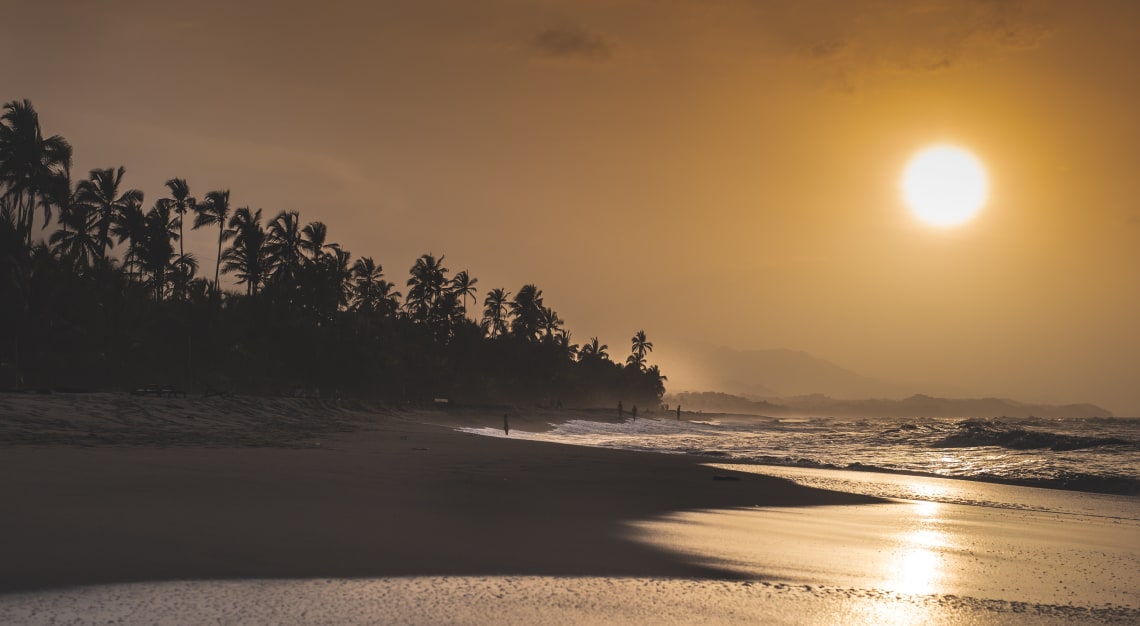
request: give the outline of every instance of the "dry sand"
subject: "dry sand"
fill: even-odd
[[[1138,522],[1112,521],[947,505],[917,505],[801,486],[780,478],[705,466],[698,458],[574,447],[456,433],[452,427],[500,426],[502,410],[409,411],[312,400],[242,398],[176,399],[97,394],[80,396],[0,395],[0,622],[35,623],[70,621],[273,623],[649,623],[1140,623]],[[1093,585],[1058,594],[1039,583],[1030,597],[1005,592],[1005,578],[1034,575],[1050,563],[1096,570],[1112,580],[1102,594]],[[561,419],[612,418],[608,413],[512,411],[512,429],[537,429]],[[1009,544],[1026,528],[1033,536]]]

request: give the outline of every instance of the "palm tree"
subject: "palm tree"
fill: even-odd
[[[183,242],[183,227],[184,217],[186,213],[195,209],[196,205],[196,199],[189,195],[189,188],[185,179],[177,178],[173,178],[166,181],[165,186],[170,190],[171,198],[169,199],[171,203],[171,207],[178,216],[178,229],[179,227],[178,239],[180,243],[179,253],[180,257],[185,257]]]
[[[609,356],[607,352],[608,348],[607,344],[600,344],[598,337],[593,337],[590,342],[584,345],[579,352],[579,360],[584,361],[591,360],[595,360],[599,361],[608,359]]]
[[[67,260],[77,272],[92,266],[107,244],[99,241],[97,215],[90,205],[76,203],[69,210],[61,212],[60,219],[61,228],[50,236],[50,242],[61,257]]]
[[[627,364],[634,366],[643,371],[645,370],[645,361],[647,352],[653,351],[653,343],[648,341],[644,331],[640,329],[631,339],[631,345],[632,353],[627,359]]]
[[[484,300],[484,314],[480,325],[483,330],[493,339],[507,332],[506,317],[509,293],[501,288],[495,288],[488,292]]]
[[[665,392],[664,382],[669,378],[661,373],[657,365],[651,365],[646,371],[646,373],[649,377],[655,393],[659,399]]]
[[[543,306],[540,310],[539,317],[540,328],[544,333],[544,339],[548,341],[561,331],[564,322],[552,308]]]
[[[137,264],[142,246],[147,234],[147,218],[141,207],[141,201],[136,196],[127,200],[112,221],[110,228],[110,234],[116,236],[118,244],[128,243],[124,257],[124,268],[128,271],[128,280],[134,280],[134,268]]]
[[[467,311],[466,300],[469,296],[475,301],[475,292],[478,290],[473,286],[478,283],[478,279],[470,277],[467,269],[457,273],[452,280],[450,287],[461,300],[462,304],[462,313],[465,318]]]
[[[329,253],[325,253],[320,257],[321,269],[324,276],[323,284],[332,290],[332,294],[328,302],[322,302],[322,304],[329,304],[331,309],[339,309],[347,306],[351,288],[352,271],[349,264],[351,253],[334,244]]]
[[[90,170],[88,179],[79,182],[76,191],[76,203],[87,205],[94,214],[92,218],[96,223],[96,240],[100,247],[98,256],[104,256],[111,243],[110,236],[111,227],[122,214],[130,211],[132,206],[141,204],[143,200],[143,193],[135,188],[119,194],[126,168],[121,166],[116,169],[111,168]]]
[[[302,237],[301,246],[302,250],[308,253],[310,260],[317,261],[325,252],[325,250],[332,250],[339,249],[339,244],[327,244],[327,227],[323,222],[315,221],[306,225],[301,231]]]
[[[275,283],[295,287],[304,258],[304,247],[298,211],[282,211],[268,224],[265,251],[271,267],[270,278]]]
[[[578,344],[574,344],[570,343],[572,334],[570,331],[563,329],[552,337],[551,343],[557,347],[566,358],[573,360],[577,359],[580,352],[580,348]]]
[[[39,123],[38,116],[30,100],[7,102],[0,118],[0,188],[4,188],[0,198],[17,230],[24,240],[24,246],[30,250],[35,210],[38,205],[43,210],[45,227],[50,220],[53,201],[59,196],[49,192],[58,179],[68,180],[73,150],[65,139],[57,135],[44,138]]]
[[[520,290],[513,300],[509,304],[513,318],[510,325],[511,331],[515,336],[526,340],[534,340],[541,329],[541,317],[543,313],[543,307],[542,291],[532,284],[526,284]]]
[[[447,282],[446,275],[449,269],[442,265],[445,255],[436,260],[433,254],[427,253],[418,258],[410,271],[411,276],[407,282],[409,289],[405,304],[405,308],[411,318],[420,321],[426,321],[432,316],[440,298],[444,293]]]
[[[235,274],[239,284],[247,284],[247,295],[256,295],[260,284],[264,282],[268,270],[265,247],[267,235],[261,224],[261,208],[252,213],[248,207],[242,207],[237,209],[229,221],[229,237],[233,239],[233,244],[224,251],[222,258],[224,262],[222,268],[224,272]]]
[[[195,206],[197,212],[194,229],[204,226],[217,224],[219,231],[217,249],[214,288],[215,295],[217,294],[219,283],[223,241],[226,237],[226,226],[230,211],[230,191],[228,190],[211,191],[206,194],[204,202]]]
[[[179,254],[173,259],[168,270],[170,277],[169,281],[173,288],[173,298],[180,300],[189,300],[191,293],[191,285],[195,280],[199,265],[193,253]]]
[[[156,303],[161,302],[167,283],[167,272],[172,266],[171,260],[174,255],[172,241],[179,236],[174,230],[178,217],[172,211],[172,203],[159,201],[145,216],[145,223],[142,239],[132,242],[132,246],[143,270],[150,273]],[[180,255],[184,261],[186,255]]]
[[[384,280],[383,267],[375,263],[371,257],[362,257],[355,262],[352,268],[352,277],[350,310],[356,312],[392,314],[395,310],[396,304],[395,298],[400,296],[400,292],[393,292],[394,283]]]

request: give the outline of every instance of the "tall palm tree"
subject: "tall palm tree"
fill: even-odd
[[[95,169],[90,171],[88,179],[79,181],[76,192],[76,202],[87,205],[93,211],[97,226],[97,242],[100,246],[99,257],[104,256],[111,243],[110,235],[111,227],[122,214],[131,210],[132,205],[142,205],[143,193],[135,188],[119,193],[126,170],[121,166],[117,168]]]
[[[194,228],[217,224],[219,233],[218,237],[214,287],[215,296],[218,292],[222,252],[222,244],[226,236],[226,226],[230,211],[230,190],[209,191],[205,197],[204,201],[195,207],[197,213]]]
[[[124,267],[128,273],[128,280],[134,280],[134,269],[138,263],[140,251],[147,236],[148,225],[146,215],[142,209],[141,201],[136,196],[126,200],[110,225],[110,234],[116,237],[118,245],[128,244],[124,255]]]
[[[349,251],[343,249],[338,246],[334,246],[324,259],[328,270],[329,282],[335,290],[337,308],[342,309],[347,307],[351,292],[352,269],[349,263],[351,258]]]
[[[303,238],[299,220],[299,213],[295,211],[282,211],[268,224],[265,250],[271,267],[270,278],[275,283],[295,287],[304,258]]]
[[[50,187],[57,186],[56,179],[69,179],[72,154],[71,145],[61,136],[43,137],[38,116],[30,100],[6,102],[0,117],[0,188],[3,192],[0,196],[26,247],[30,249],[34,218],[37,205],[44,212],[44,227],[50,221],[52,208],[58,195],[49,193]]]
[[[172,267],[172,257],[174,257],[173,240],[179,236],[174,230],[179,217],[172,211],[172,203],[159,201],[145,216],[145,225],[141,241],[132,242],[132,248],[136,248],[136,256],[143,270],[150,273],[155,303],[161,302],[168,282],[168,272]]]
[[[627,359],[627,364],[634,366],[643,371],[645,370],[645,365],[646,353],[653,351],[653,344],[647,340],[646,334],[643,330],[639,330],[631,339],[631,347],[632,353]]]
[[[508,298],[510,293],[501,288],[495,288],[488,292],[484,300],[484,314],[480,325],[483,330],[493,339],[507,332],[507,316]]]
[[[83,271],[92,266],[106,245],[98,240],[98,225],[97,216],[93,208],[89,205],[78,203],[60,215],[61,228],[50,236],[50,242],[61,257],[69,262],[76,271]]]
[[[178,217],[178,227],[179,229],[178,238],[180,245],[179,252],[180,258],[185,256],[183,240],[183,224],[186,213],[194,210],[196,205],[196,199],[190,195],[189,187],[185,179],[177,178],[173,178],[165,181],[165,186],[169,189],[171,196],[169,200],[171,201],[171,207]]]
[[[393,292],[394,283],[385,280],[382,266],[375,263],[371,257],[362,257],[355,262],[352,268],[352,277],[350,310],[355,312],[392,314],[395,310],[396,302],[395,298],[400,296],[400,292]]]
[[[478,279],[470,277],[467,269],[457,273],[453,278],[451,282],[450,287],[461,300],[462,304],[462,313],[465,318],[467,311],[466,300],[469,297],[475,301],[475,292],[478,290],[473,286],[478,283]]]
[[[511,331],[515,336],[529,341],[536,339],[541,329],[541,318],[544,306],[543,302],[542,291],[532,284],[525,284],[509,304],[512,316],[510,325]]]
[[[256,295],[260,284],[264,283],[268,270],[265,246],[267,235],[261,224],[261,208],[252,213],[248,207],[241,207],[235,211],[228,224],[233,244],[223,252],[223,271],[234,274],[240,284],[247,285],[247,295]]]
[[[410,271],[411,276],[406,283],[409,288],[405,304],[405,308],[411,318],[420,321],[427,321],[433,314],[439,299],[444,294],[447,283],[446,274],[449,270],[442,265],[445,255],[436,259],[433,254],[427,253],[418,258]]]

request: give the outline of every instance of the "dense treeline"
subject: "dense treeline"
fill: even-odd
[[[641,331],[631,337],[631,352],[624,364],[615,363],[597,337],[579,347],[537,286],[528,283],[513,293],[499,287],[486,292],[479,307],[477,280],[465,270],[451,274],[444,257],[426,253],[415,261],[401,292],[372,257],[355,257],[331,240],[323,222],[304,223],[296,210],[265,217],[260,209],[231,206],[229,190],[212,190],[197,198],[184,178],[166,180],[166,195],[147,206],[141,191],[128,188],[124,167],[91,170],[86,178],[72,180],[72,148],[62,136],[43,136],[36,111],[27,100],[4,104],[0,129],[0,386],[81,390],[129,388],[154,382],[184,389],[284,394],[301,389],[359,395],[394,401],[419,401],[443,396],[459,402],[561,402],[578,405],[614,405],[619,399],[654,407],[663,392],[664,376],[645,359],[654,346]],[[202,260],[185,251],[185,236],[196,230],[216,248],[216,257]],[[231,293],[222,288],[223,275],[229,275],[242,290]]]

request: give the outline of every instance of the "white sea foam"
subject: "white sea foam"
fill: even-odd
[[[545,432],[529,433],[515,430],[511,437],[593,446],[717,456],[725,459],[784,466],[895,472],[1133,496],[1140,495],[1140,419],[1094,419],[1080,420],[1038,419],[968,420],[919,417],[911,420],[810,418],[791,420],[732,418],[694,421],[646,418],[613,423],[579,420],[564,422]],[[465,429],[478,434],[501,436],[500,430],[488,429]]]

